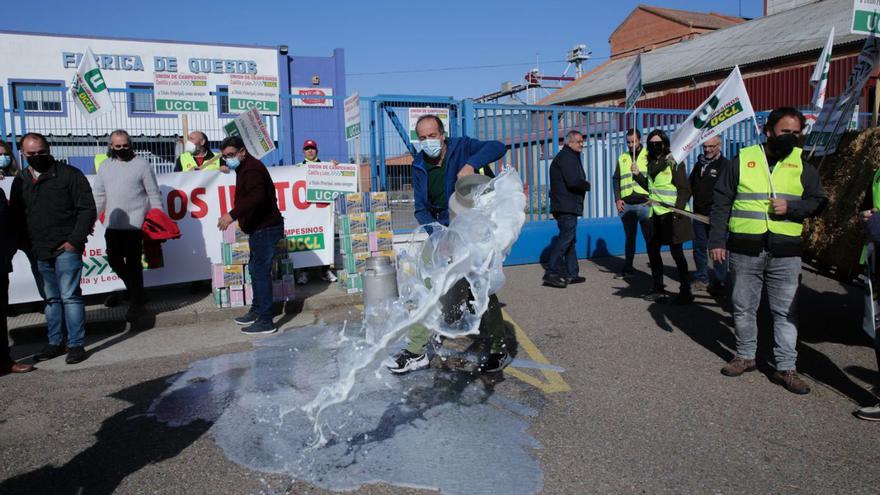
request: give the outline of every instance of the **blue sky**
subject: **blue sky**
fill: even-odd
[[[155,0],[132,2],[37,0],[33,2],[9,2],[0,15],[0,29],[56,33],[243,44],[273,45],[288,44],[292,55],[330,56],[336,47],[345,49],[348,92],[358,91],[361,95],[404,94],[474,97],[497,90],[503,81],[522,82],[523,75],[539,61],[541,70],[548,75],[560,75],[566,66],[565,53],[575,44],[586,43],[594,56],[587,69],[605,60],[609,56],[608,35],[640,2],[634,0],[598,1],[454,0],[427,2],[374,0],[357,2],[321,1],[312,3],[288,1],[241,1],[217,0],[209,2]],[[642,3],[665,7],[737,15],[740,10],[745,18],[763,15],[763,0],[646,0]]]

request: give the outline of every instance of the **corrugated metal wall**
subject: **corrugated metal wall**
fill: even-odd
[[[753,106],[756,111],[769,110],[782,106],[806,107],[810,102],[813,90],[808,81],[813,70],[813,64],[805,66],[789,68],[778,72],[751,77],[744,73],[744,81]],[[638,101],[638,108],[679,109],[693,110],[706,99],[722,80],[718,80],[716,84],[700,88],[673,93],[658,97]],[[840,93],[846,85],[846,81],[856,62],[858,56],[854,56],[833,60],[831,64],[828,87],[828,96],[834,96]],[[867,86],[873,87],[872,81]]]

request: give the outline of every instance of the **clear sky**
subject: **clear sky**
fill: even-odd
[[[565,54],[574,44],[585,43],[593,52],[586,70],[607,59],[609,53],[608,38],[612,30],[640,3],[672,8],[756,17],[763,14],[763,0],[643,0],[532,1],[450,0],[429,2],[373,0],[355,1],[243,1],[217,0],[210,2],[154,0],[131,2],[49,0],[33,0],[29,2],[8,2],[0,12],[0,29],[54,33],[243,44],[274,45],[287,44],[292,55],[330,56],[334,48],[345,49],[348,93],[356,91],[363,95],[402,94],[474,97],[498,90],[503,81],[523,82],[523,75],[538,62],[545,75],[561,75],[566,66]]]

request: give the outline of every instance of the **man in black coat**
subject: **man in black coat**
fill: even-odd
[[[579,131],[571,131],[566,134],[564,146],[552,161],[549,171],[550,177],[550,210],[557,222],[559,233],[557,241],[552,248],[543,281],[545,285],[564,289],[569,283],[580,283],[586,281],[579,274],[575,245],[577,218],[583,215],[584,196],[590,189],[590,184],[586,179],[581,159],[581,152],[585,138]]]
[[[720,136],[716,136],[703,143],[702,148],[703,153],[699,155],[698,159],[691,172],[689,180],[693,196],[693,205],[694,213],[707,216],[711,216],[715,184],[718,178],[726,169],[731,162],[721,154],[722,141]],[[708,244],[710,225],[694,220],[693,225],[694,230],[693,255],[696,270],[693,277],[693,289],[700,290],[708,290],[714,294],[720,293],[727,274],[727,262],[713,262],[712,271],[708,267]]]

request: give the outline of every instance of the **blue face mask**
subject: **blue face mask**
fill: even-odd
[[[226,158],[225,161],[226,166],[231,170],[235,170],[240,164],[240,160],[236,157],[231,157],[233,158]]]
[[[11,165],[11,157],[8,155],[0,155],[0,168],[5,168]]]
[[[420,141],[421,149],[427,156],[431,158],[435,158],[439,156],[441,152],[442,145],[442,141],[439,139],[424,139],[426,140]]]

